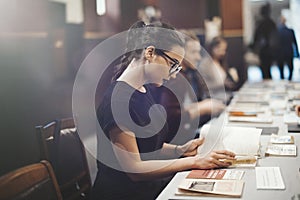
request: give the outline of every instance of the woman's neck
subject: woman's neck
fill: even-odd
[[[144,72],[144,64],[140,62],[136,61],[135,61],[131,63],[130,64],[127,68],[117,80],[117,81],[121,81],[125,82],[137,90],[141,92],[145,93],[146,91],[145,87],[143,86],[146,82]]]

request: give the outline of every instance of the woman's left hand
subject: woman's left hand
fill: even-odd
[[[204,138],[197,138],[199,139],[195,139],[191,140],[183,145],[177,147],[178,154],[180,154],[180,155],[185,157],[190,156],[195,156],[197,154],[197,150],[200,145],[203,144],[204,140]]]

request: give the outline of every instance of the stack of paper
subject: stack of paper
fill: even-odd
[[[193,170],[188,174],[186,178],[193,179],[216,179],[233,180],[241,180],[244,173],[244,171],[240,170],[235,170],[223,169],[219,170],[218,169],[214,170]]]
[[[268,145],[265,153],[267,157],[268,156],[297,156],[297,150],[296,145],[290,145],[286,144],[282,145],[276,144],[270,144],[272,145]]]
[[[230,116],[229,118],[228,116],[228,121],[231,122],[241,122],[256,123],[272,123],[273,121],[273,119],[271,118],[254,117],[242,117],[234,116]]]
[[[180,195],[196,195],[205,196],[205,194],[215,195],[222,196],[241,197],[243,189],[244,183],[244,181],[238,180],[221,180],[201,179],[184,179],[182,183],[179,185],[179,189],[177,193],[175,194]]]
[[[280,168],[278,167],[257,167],[255,168],[256,176],[256,185],[257,189],[285,189],[285,186],[281,175]]]
[[[281,135],[281,136],[274,134],[272,134],[271,137],[270,142],[274,144],[294,144],[294,137],[291,135]]]
[[[257,103],[268,103],[269,98],[269,94],[268,94],[264,92],[238,92],[240,93],[236,96],[237,102],[247,102],[252,103],[250,102]]]
[[[260,144],[260,137],[262,130],[257,128],[249,127],[243,127],[225,126],[221,127],[214,125],[207,125],[202,126],[200,133],[200,137],[204,137],[205,141],[202,145],[198,147],[198,153],[201,157],[205,157],[208,154],[213,150],[227,150],[233,152],[237,155],[236,157],[236,161],[232,162],[233,161],[227,161],[232,163],[231,167],[255,167],[258,154],[259,154]]]
[[[271,136],[270,143],[267,147],[265,154],[267,156],[296,156],[297,154],[297,149],[295,144],[294,146],[294,137],[290,135],[284,135],[280,136],[273,134]]]

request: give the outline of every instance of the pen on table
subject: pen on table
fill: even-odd
[[[249,112],[235,111],[230,111],[229,114],[231,116],[255,116],[253,117],[257,116],[256,112]]]

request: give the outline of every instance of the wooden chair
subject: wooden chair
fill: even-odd
[[[8,173],[0,177],[0,199],[3,200],[42,200],[40,199],[47,200],[62,200],[62,198],[58,185],[57,181],[50,163],[44,160],[39,163],[35,164],[28,165]]]
[[[90,174],[85,151],[84,147],[76,129],[73,118],[68,118],[66,119],[56,120],[44,126],[36,126],[38,140],[40,144],[41,159],[49,160],[53,167],[55,172],[62,195],[64,200],[68,200],[87,199],[91,188],[91,181]]]

